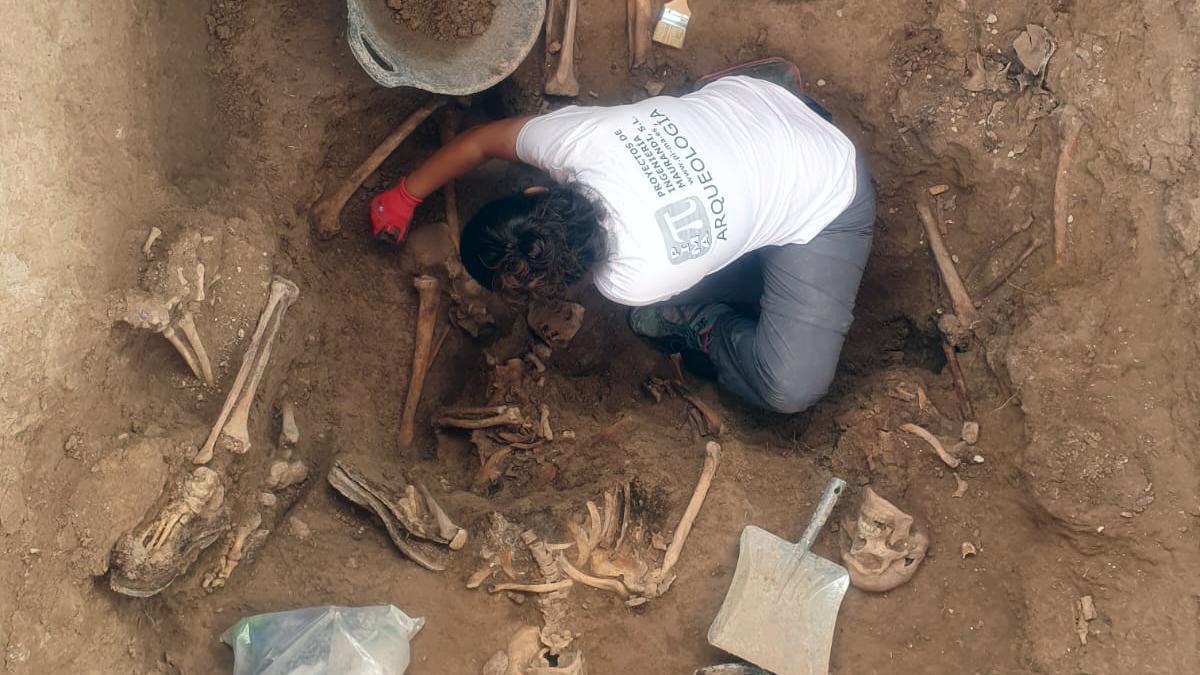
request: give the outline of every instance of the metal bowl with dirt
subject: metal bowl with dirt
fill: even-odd
[[[440,38],[431,31],[415,29],[412,22],[402,21],[393,3],[382,0],[347,0],[348,18],[347,38],[353,53],[366,72],[377,82],[386,87],[408,86],[439,94],[464,95],[487,89],[511,74],[529,53],[540,32],[546,8],[545,0],[493,0],[489,23],[477,22],[468,35],[454,35],[450,39]],[[436,5],[436,0],[426,0]]]

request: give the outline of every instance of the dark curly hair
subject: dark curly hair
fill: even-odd
[[[607,257],[607,234],[601,223],[604,217],[603,208],[577,184],[555,186],[538,192],[519,193],[494,200],[486,204],[468,221],[461,235],[460,252],[464,267],[482,286],[510,296],[556,296],[585,276],[592,267]]]

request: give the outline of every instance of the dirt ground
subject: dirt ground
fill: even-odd
[[[392,604],[428,622],[414,642],[413,674],[476,673],[520,624],[538,623],[536,608],[463,586],[478,561],[468,546],[444,573],[428,572],[399,555],[375,520],[337,495],[323,478],[338,455],[398,462],[430,485],[473,534],[493,510],[559,541],[563,517],[628,478],[660,497],[663,530],[681,514],[702,464],[702,444],[690,436],[683,402],[650,400],[641,383],[665,362],[626,331],[622,312],[585,289],[575,297],[588,309],[580,336],[553,356],[543,392],[559,435],[552,457],[481,495],[470,489],[478,462],[464,437],[433,432],[428,420],[442,406],[483,402],[485,351],[504,358],[505,344],[450,331],[421,399],[416,447],[403,453],[395,442],[412,353],[414,255],[368,240],[365,202],[437,147],[437,129],[424,124],[347,205],[338,238],[320,241],[307,217],[318,193],[343,177],[428,94],[378,88],[361,72],[343,39],[346,6],[336,2],[184,3],[132,0],[119,9],[39,3],[8,7],[0,39],[0,151],[6,169],[0,199],[0,638],[6,670],[13,673],[228,672],[233,657],[217,636],[242,616],[303,606]],[[704,638],[733,572],[738,534],[749,523],[795,539],[830,474],[853,486],[833,519],[852,513],[866,485],[914,515],[931,535],[930,554],[910,584],[880,595],[850,589],[842,605],[831,655],[834,673],[1200,673],[1200,437],[1200,375],[1194,314],[1200,244],[1200,5],[1196,1],[834,0],[803,2],[696,0],[684,50],[655,46],[653,67],[627,72],[623,6],[582,0],[579,13],[579,103],[604,105],[640,99],[652,78],[676,94],[697,76],[757,57],[781,54],[799,65],[808,87],[871,158],[880,199],[875,245],[835,387],[813,411],[790,417],[749,410],[695,377],[688,383],[725,416],[724,457],[668,594],[632,610],[607,593],[576,586],[571,593],[571,626],[592,673],[682,673],[723,660]],[[203,591],[200,580],[219,563],[219,541],[163,593],[141,600],[114,594],[104,572],[113,543],[187,472],[226,395],[274,273],[296,281],[301,296],[286,318],[250,424],[255,449],[225,463],[232,509],[253,503],[278,430],[277,405],[295,402],[310,479],[292,490],[265,546],[217,592]],[[976,462],[957,470],[967,489],[899,424],[917,420],[947,440],[961,422],[935,319],[950,308],[912,204],[933,185],[949,186],[936,200],[949,247],[976,297],[1033,240],[1050,242],[1064,105],[1080,114],[1084,129],[1067,171],[1071,253],[1062,268],[1045,244],[981,306],[990,335],[959,355],[981,430]],[[202,386],[163,338],[113,323],[112,297],[163,278],[171,247],[194,236],[213,285],[195,315],[217,370],[216,387]],[[1011,44],[1029,23],[1045,27],[1057,43],[1044,83],[1021,89],[1000,73],[980,92],[963,87],[971,53],[993,69],[1012,60]],[[558,107],[541,97],[541,43],[512,78],[474,102],[467,121]],[[464,216],[490,197],[542,179],[530,170],[491,164],[459,184]],[[1098,615],[1078,633],[1075,603],[1091,595]],[[822,533],[815,550],[837,560],[837,526]],[[429,232],[443,216],[438,198],[417,215]],[[930,409],[896,397],[897,388],[928,391]],[[141,248],[151,226],[164,232],[149,258]],[[997,248],[1013,227],[1031,220],[1029,229]]]

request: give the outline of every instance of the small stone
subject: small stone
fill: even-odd
[[[306,523],[294,515],[288,519],[289,533],[301,541],[307,541],[311,536],[311,529]]]
[[[985,462],[985,458],[981,455],[977,454],[972,457],[972,462],[976,464],[982,464]]]
[[[244,329],[240,328],[237,331],[237,335],[238,339],[242,339],[245,337],[245,333]]]
[[[820,87],[822,87],[826,86],[827,82],[823,79],[818,79],[816,84]]]
[[[1124,518],[1130,519],[1134,517],[1133,513],[1129,511],[1121,511],[1120,516]]]
[[[588,95],[593,98],[598,98],[599,94],[593,90],[588,90]]]
[[[950,190],[950,186],[946,184],[938,184],[928,188],[928,191],[931,196],[937,196],[947,192]]]
[[[836,10],[835,15],[840,18],[841,18],[845,15],[844,14],[843,10],[839,9],[840,10]]]
[[[990,24],[994,24],[998,22],[998,17],[994,13],[990,13],[985,19],[986,23]]]
[[[216,37],[222,41],[229,40],[232,36],[233,32],[231,28],[227,25],[217,25],[215,31]]]
[[[978,551],[976,547],[970,542],[962,542],[960,551],[962,558],[972,557],[977,555]]]
[[[1074,216],[1072,215],[1068,215],[1067,219],[1067,223],[1069,224],[1073,224],[1074,220]]]
[[[1096,531],[1099,535],[1099,533],[1103,533],[1105,529],[1105,526],[1101,525],[1096,528]]]
[[[644,86],[644,88],[651,97],[658,96],[662,92],[666,85],[661,81],[656,79],[649,79]]]
[[[560,439],[565,440],[575,440],[576,436],[575,432],[572,430],[565,430],[560,433]]]
[[[268,508],[273,508],[277,503],[277,497],[273,493],[267,492],[261,492],[258,497],[258,501],[261,506]]]
[[[523,594],[511,591],[507,591],[506,596],[509,600],[515,604],[519,605],[523,605],[527,599]]]
[[[973,445],[977,443],[979,436],[980,428],[978,422],[972,421],[967,421],[962,424],[961,438],[970,445]]]
[[[472,23],[471,30],[471,34],[476,36],[481,35],[485,32],[487,27],[483,21],[478,21],[478,20]]]

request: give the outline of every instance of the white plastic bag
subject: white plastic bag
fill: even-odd
[[[235,656],[234,675],[403,675],[410,661],[410,641],[424,624],[424,618],[413,618],[391,605],[356,608],[330,606],[299,609],[244,618],[225,632],[220,639],[233,647]]]

